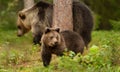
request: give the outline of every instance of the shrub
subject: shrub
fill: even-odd
[[[120,21],[110,20],[110,22],[113,28],[113,30],[120,30]]]

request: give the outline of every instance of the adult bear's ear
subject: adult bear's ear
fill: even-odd
[[[26,16],[25,15],[23,12],[19,11],[18,16],[23,20],[25,20]]]
[[[45,30],[45,34],[49,32],[50,32],[50,28],[46,27]]]
[[[56,28],[55,31],[57,31],[59,33],[60,32],[60,28]]]
[[[44,9],[48,8],[49,6],[53,6],[52,5],[44,1],[39,1],[38,4],[37,2],[35,6],[38,7],[42,7]]]

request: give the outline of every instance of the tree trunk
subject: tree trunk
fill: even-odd
[[[34,5],[34,0],[24,0],[24,8],[28,8]]]
[[[54,6],[53,19],[53,27],[56,27],[54,28],[59,27],[61,31],[68,30],[72,30],[73,32],[73,26],[72,22],[73,24],[72,11],[72,0],[53,0]]]

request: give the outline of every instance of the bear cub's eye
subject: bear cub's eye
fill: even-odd
[[[59,39],[59,36],[57,34],[56,39]]]
[[[53,39],[53,36],[51,36],[50,39]]]

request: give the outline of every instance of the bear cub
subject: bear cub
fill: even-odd
[[[84,42],[82,38],[78,33],[71,31],[68,30],[60,32],[60,29],[58,28],[46,28],[45,31],[42,36],[41,41],[42,46],[41,55],[43,62],[43,64],[44,66],[48,66],[51,60],[52,54],[57,54],[55,55],[59,56],[63,55],[63,53],[65,49],[66,48],[68,48],[66,49],[74,52],[77,53],[83,53],[84,47],[85,46]]]

